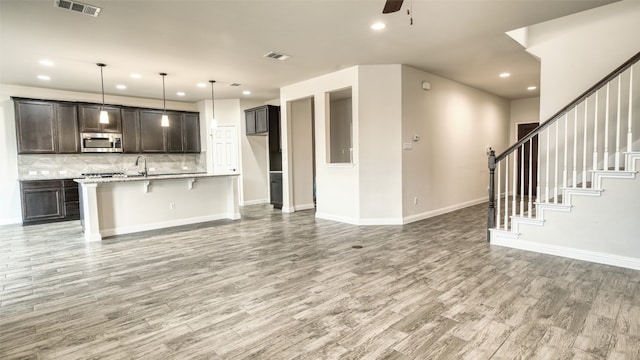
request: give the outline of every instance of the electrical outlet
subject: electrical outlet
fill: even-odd
[[[169,209],[173,210],[174,209],[176,208],[176,204],[172,202],[172,203],[169,204]]]

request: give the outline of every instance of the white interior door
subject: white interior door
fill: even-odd
[[[218,126],[212,130],[212,137],[213,173],[235,173],[239,172],[238,153],[238,143],[237,130],[236,126]]]

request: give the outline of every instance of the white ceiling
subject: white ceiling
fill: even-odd
[[[86,0],[82,2],[103,8],[98,18],[53,7],[54,0],[0,0],[0,83],[96,93],[100,93],[100,74],[96,62],[107,63],[104,73],[106,95],[117,95],[162,99],[162,80],[158,73],[166,72],[167,100],[194,102],[211,98],[210,80],[216,80],[215,98],[248,98],[261,100],[278,99],[280,87],[358,64],[406,64],[511,99],[538,96],[525,88],[539,83],[539,63],[504,32],[614,2],[613,0],[467,0],[413,0],[413,26],[405,12],[412,0],[406,0],[400,13],[382,15],[384,0],[240,0],[222,1]],[[287,61],[280,61],[262,57],[271,50],[292,56]],[[374,21],[385,21],[387,28],[377,33],[369,28]],[[56,64],[49,68],[38,63],[42,59],[50,59]],[[510,79],[500,79],[497,75],[505,70],[511,73]],[[35,77],[40,74],[50,75],[51,81],[42,81]],[[128,76],[135,71],[143,77],[136,80]],[[116,90],[115,84],[126,84],[127,90]],[[251,96],[240,95],[244,89],[253,91]],[[185,91],[185,97],[176,96],[176,91]],[[197,88],[198,81],[206,84],[206,88]],[[229,83],[241,83],[241,87],[230,87]]]

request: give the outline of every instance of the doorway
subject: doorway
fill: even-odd
[[[290,203],[295,211],[310,209],[314,209],[316,204],[316,168],[315,139],[314,98],[310,97],[287,102],[288,119],[290,132],[289,136],[291,148],[290,155],[290,160],[292,196]]]
[[[537,196],[537,185],[538,163],[538,138],[537,136],[532,139],[531,144],[528,142],[522,147],[518,148],[518,163],[521,161],[523,148],[524,150],[524,178],[521,171],[518,171],[518,178],[517,195],[533,196]],[[524,123],[517,125],[517,132],[518,142],[532,131],[539,126],[539,123]],[[524,195],[522,192],[522,185],[524,185]],[[531,177],[531,184],[529,184],[529,180]],[[529,188],[531,185],[531,192],[529,192]]]
[[[210,152],[212,157],[212,159],[207,163],[212,165],[208,171],[215,174],[224,173],[237,173],[239,168],[238,159],[238,138],[236,126],[219,126],[211,130],[212,140],[212,148]]]

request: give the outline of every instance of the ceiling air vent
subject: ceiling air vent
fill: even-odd
[[[284,60],[288,59],[290,57],[289,55],[281,54],[273,52],[270,52],[266,54],[265,53],[264,57],[270,58],[283,61]]]
[[[229,85],[229,86],[236,87],[238,87],[242,85],[238,83],[232,83],[230,84]]]
[[[82,13],[90,16],[97,17],[101,10],[101,8],[94,6],[74,1],[64,0],[54,0],[54,7],[60,8],[68,10],[75,12]]]

